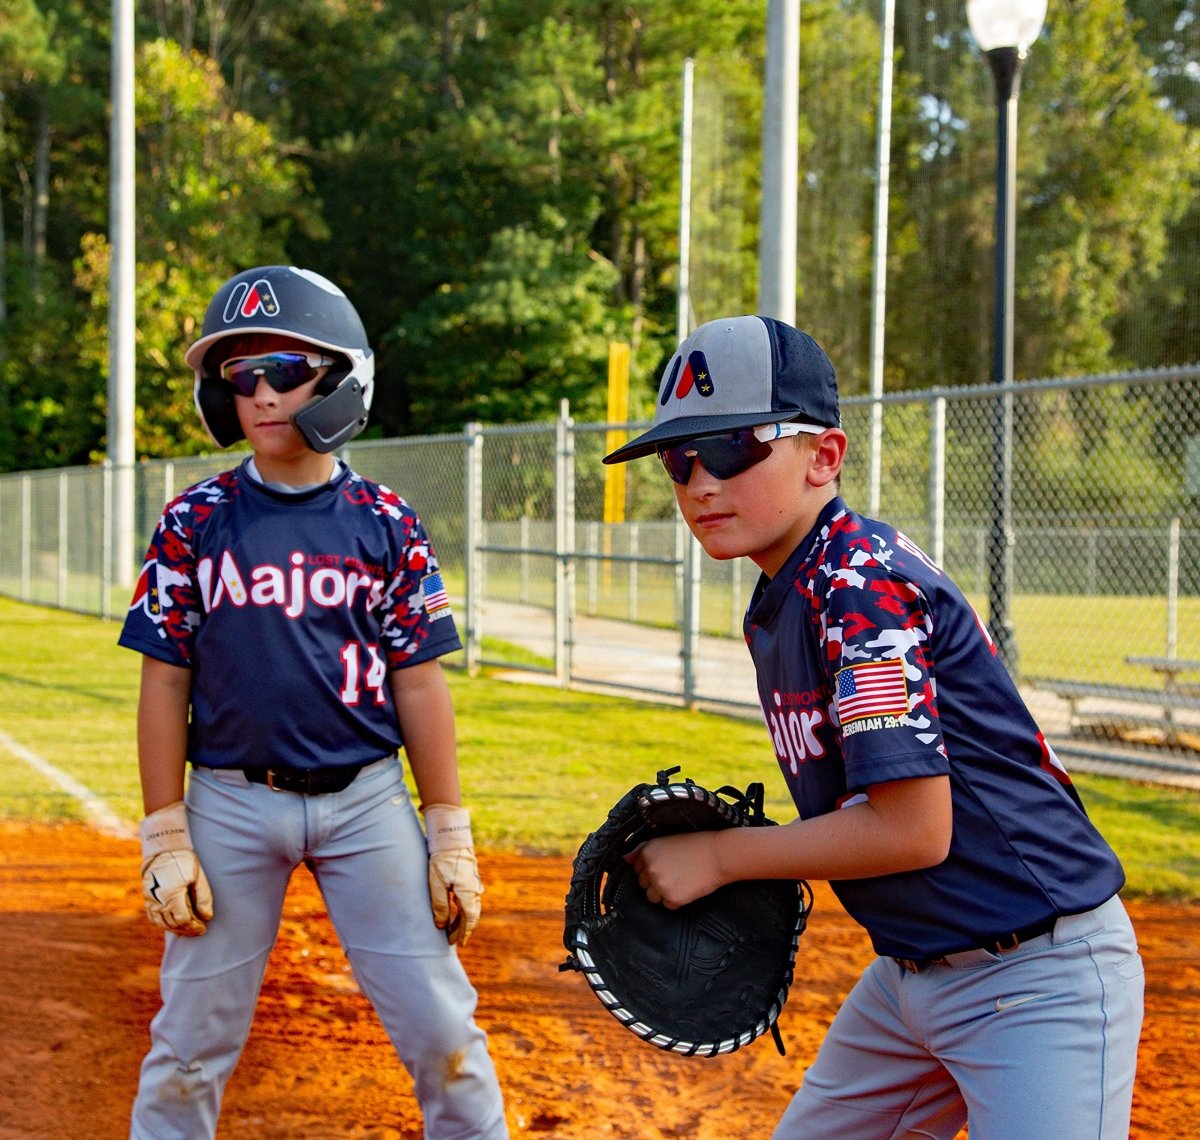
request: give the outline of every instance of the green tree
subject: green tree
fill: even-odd
[[[836,363],[844,392],[866,391],[870,320],[880,31],[874,14],[838,0],[810,0],[802,6],[800,100],[800,176],[798,200],[797,321],[820,342]]]
[[[1056,6],[1028,88],[1030,128],[1027,155],[1030,173],[1021,218],[1026,275],[1021,293],[1021,368],[1024,375],[1054,375],[1104,371],[1137,363],[1119,354],[1115,336],[1119,321],[1140,298],[1143,284],[1158,278],[1164,266],[1170,230],[1189,206],[1200,170],[1200,139],[1162,105],[1154,86],[1149,59],[1141,52],[1121,0],[1076,0]]]
[[[886,328],[887,389],[964,384],[988,379],[992,205],[995,169],[993,84],[986,63],[972,56],[962,6],[952,0],[934,0],[920,7],[896,6],[896,65],[891,165]]]
[[[410,393],[411,406],[418,421],[461,423],[470,420],[494,423],[546,420],[558,413],[560,400],[570,399],[573,415],[583,420],[603,420],[605,391],[595,379],[606,374],[609,341],[617,335],[607,304],[616,274],[615,267],[599,259],[566,228],[562,218],[547,211],[538,230],[523,227],[499,231],[470,283],[434,295],[415,315],[411,331],[400,325],[394,336],[417,340],[416,348],[438,351],[439,370],[426,376],[420,389]]]
[[[1194,167],[1190,178],[1188,211],[1170,230],[1161,272],[1142,278],[1136,300],[1123,315],[1116,329],[1116,344],[1125,357],[1144,367],[1200,361],[1200,281],[1196,270],[1200,263],[1200,197]],[[1200,142],[1200,75],[1195,64],[1200,55],[1200,4],[1195,0],[1131,0],[1129,6],[1134,18],[1133,28],[1142,52],[1152,61],[1155,89],[1174,117],[1188,128],[1186,145],[1193,153]]]
[[[1031,47],[1021,83],[1017,141],[1015,372],[1018,378],[1113,370],[1138,363],[1122,353],[1116,337],[1132,305],[1141,304],[1145,285],[1161,276],[1170,233],[1190,199],[1195,177],[1195,136],[1162,101],[1121,0],[1065,1],[1052,7],[1043,36]],[[991,380],[996,104],[991,72],[970,41],[959,4],[940,0],[897,14],[902,67],[898,76],[897,137],[893,157],[894,229],[888,304],[889,384],[908,388]]]
[[[176,44],[159,39],[139,50],[136,73],[136,116],[138,125],[136,313],[137,392],[136,443],[139,456],[156,456],[212,450],[192,407],[193,376],[181,359],[185,345],[199,335],[199,324],[210,296],[232,272],[250,265],[287,262],[287,239],[294,226],[319,232],[319,218],[305,195],[301,168],[281,154],[267,127],[225,104],[223,80],[214,62],[197,54],[186,55]],[[98,385],[106,370],[110,251],[106,235],[85,235],[76,270],[76,285],[92,302],[81,340],[80,361]]]
[[[551,415],[568,394],[577,415],[602,413],[609,337],[633,344],[633,417],[649,416],[660,369],[674,341],[678,253],[680,82],[684,57],[697,60],[691,268],[694,321],[756,306],[764,3],[754,0],[340,0],[261,0],[235,5],[173,0],[140,9],[138,327],[139,445],[145,454],[203,448],[179,355],[212,288],[232,270],[281,259],[324,272],[348,289],[378,350],[373,434],[458,430],[464,417],[527,419]],[[1062,0],[1026,64],[1018,138],[1017,375],[1163,363],[1200,355],[1196,206],[1197,0]],[[107,0],[0,0],[0,229],[7,266],[0,298],[0,462],[9,467],[83,462],[103,448],[106,346],[109,33]],[[898,7],[887,304],[888,389],[990,379],[995,117],[991,76],[968,36],[961,0],[927,0]],[[801,23],[801,165],[798,318],[830,348],[848,393],[866,386],[879,6],[872,0],[805,0]]]
[[[68,66],[71,50],[78,43],[75,15],[24,0],[1,0],[0,5],[0,163],[10,178],[0,178],[0,451],[8,468],[35,467],[75,461],[83,454],[80,424],[61,431],[64,392],[69,380],[69,332],[77,301],[69,289],[69,263],[64,269],[59,229],[55,224],[59,194],[51,195],[53,172],[78,139],[79,107],[79,74]],[[10,241],[10,234],[20,233],[20,241]],[[19,218],[19,230],[8,222]]]
[[[425,401],[417,416],[412,394],[434,392],[450,346],[436,341],[439,299],[462,297],[490,275],[496,234],[522,232],[550,239],[568,262],[578,248],[614,270],[600,322],[631,342],[642,403],[657,379],[656,369],[673,337],[677,257],[680,71],[686,53],[720,57],[742,72],[760,62],[763,13],[760,3],[706,1],[685,11],[665,0],[618,4],[608,0],[489,0],[459,3],[318,4],[306,1],[293,5],[259,4],[254,29],[222,66],[250,108],[295,145],[334,224],[330,241],[290,243],[294,254],[306,261],[327,258],[363,313],[369,333],[380,347],[374,430],[389,433],[459,427],[449,416],[457,401]],[[541,359],[554,359],[573,335],[546,326]],[[559,217],[572,237],[569,248],[544,229],[545,217]],[[564,263],[560,278],[576,272]],[[603,368],[592,381],[603,387]]]

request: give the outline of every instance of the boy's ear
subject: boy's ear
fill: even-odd
[[[808,480],[812,485],[820,487],[825,486],[837,479],[845,458],[848,442],[845,432],[840,429],[832,428],[816,439],[814,445],[814,459],[809,469]]]

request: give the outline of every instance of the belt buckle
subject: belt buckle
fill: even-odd
[[[275,772],[273,769],[267,769],[266,774],[266,783],[269,789],[275,792],[282,792],[286,789],[276,786],[274,782]]]
[[[996,940],[986,948],[995,953],[1006,954],[1014,951],[1020,946],[1020,940],[1016,933],[1010,933]]]
[[[916,960],[907,958],[896,958],[895,961],[906,971],[915,974],[921,972],[923,967],[922,963]]]

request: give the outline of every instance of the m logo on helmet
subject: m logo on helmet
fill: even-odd
[[[677,356],[660,398],[660,405],[665,406],[673,394],[681,400],[687,397],[694,388],[699,395],[706,398],[712,396],[715,390],[710,370],[703,352],[695,349],[689,355],[681,373],[682,358]]]
[[[259,314],[269,317],[278,315],[280,308],[278,300],[269,282],[261,277],[251,284],[240,283],[232,290],[223,314],[223,321],[228,324],[237,319],[248,319]]]

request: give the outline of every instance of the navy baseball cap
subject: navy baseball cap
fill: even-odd
[[[836,375],[830,360],[812,337],[774,318],[748,315],[711,321],[698,327],[679,347],[663,373],[653,428],[604,457],[604,464],[618,463],[652,454],[661,446],[696,437],[784,421],[797,421],[825,428],[841,426]]]

